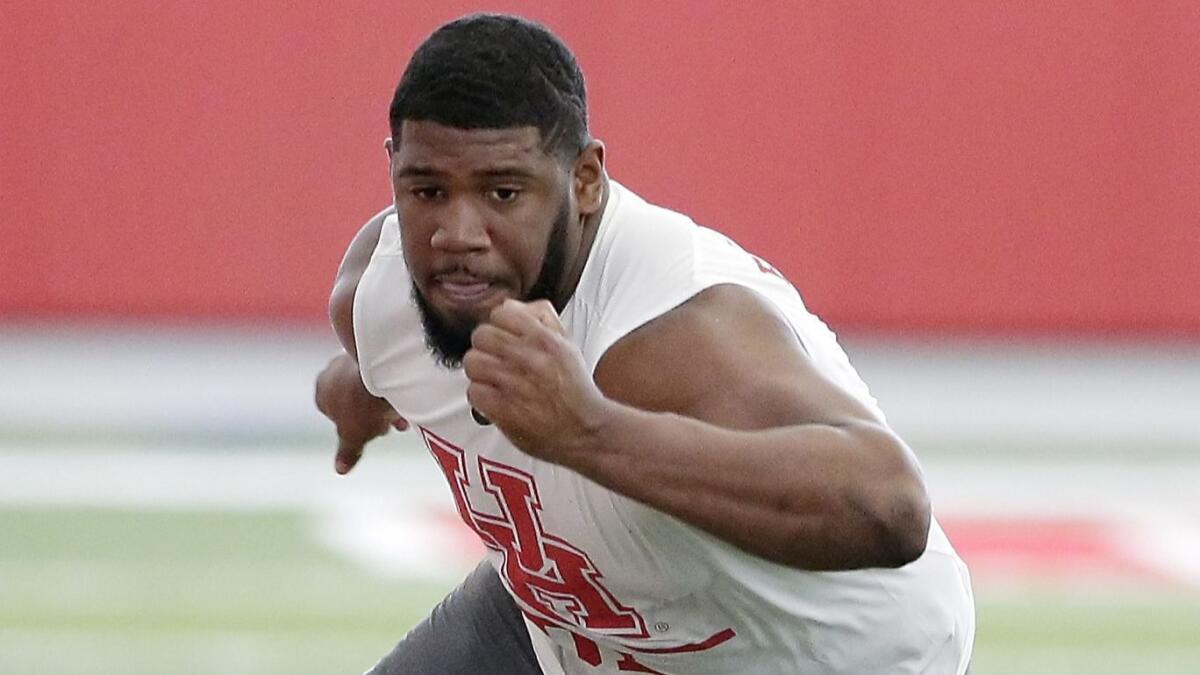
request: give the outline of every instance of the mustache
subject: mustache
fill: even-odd
[[[471,264],[465,261],[451,261],[435,265],[431,267],[430,277],[435,278],[450,276],[462,276],[475,278],[488,281],[494,280],[497,276],[493,271],[481,268],[477,265]]]

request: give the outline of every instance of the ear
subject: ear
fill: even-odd
[[[392,137],[388,136],[385,140],[383,145],[388,157],[388,166],[389,186],[391,190],[393,198],[393,204],[397,203],[396,185],[394,177],[395,173],[396,145]]]
[[[584,148],[577,159],[574,168],[574,189],[576,201],[580,214],[585,216],[594,214],[599,211],[603,203],[605,174],[604,169],[605,147],[602,141],[593,139]]]

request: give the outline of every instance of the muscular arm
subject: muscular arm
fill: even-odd
[[[726,285],[709,290],[615,344],[596,367],[596,382],[608,398],[623,405],[612,406],[591,449],[573,456],[575,468],[600,483],[700,527],[758,556],[805,569],[844,569],[871,566],[900,566],[918,557],[924,550],[930,518],[926,489],[910,449],[867,408],[817,371],[795,336],[769,304],[747,289]]]
[[[540,381],[536,387],[559,401],[556,409],[536,422],[541,425],[559,425],[552,437],[534,438],[539,432],[513,420],[532,415],[528,408],[498,422],[523,449],[570,467],[602,485],[693,524],[757,556],[799,568],[821,570],[903,565],[922,555],[931,516],[924,484],[910,449],[867,408],[817,371],[800,343],[773,306],[748,289],[718,285],[621,339],[603,356],[594,373],[596,387],[557,391],[561,375]],[[545,331],[537,336],[535,349],[554,354],[571,348],[562,337]],[[512,347],[493,347],[494,333],[490,330],[475,343],[490,351],[516,353]],[[479,405],[498,410],[488,386],[474,390]],[[527,372],[540,372],[543,366],[535,352],[520,367]],[[512,329],[530,335],[540,330],[513,322]],[[492,366],[477,356],[470,368]],[[508,322],[507,316],[493,312],[493,321]],[[576,372],[583,367],[581,357],[573,357]]]

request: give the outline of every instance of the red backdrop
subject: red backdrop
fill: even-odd
[[[1200,5],[1194,2],[1112,3],[913,2],[903,3],[689,2],[509,2],[502,6],[548,23],[575,48],[590,82],[594,133],[608,142],[611,174],[639,192],[731,234],[781,267],[836,329],[923,330],[1200,335]],[[383,144],[389,96],[412,48],[440,22],[474,9],[469,3],[155,1],[112,0],[92,3],[34,2],[0,4],[0,316],[104,316],[322,320],[326,292],[342,250],[359,223],[389,200]]]

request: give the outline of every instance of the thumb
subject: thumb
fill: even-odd
[[[363,452],[363,443],[358,443],[350,442],[340,437],[335,459],[335,471],[339,474],[344,475],[351,471],[357,463],[361,457]]]

